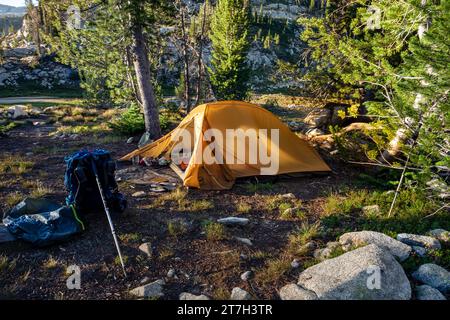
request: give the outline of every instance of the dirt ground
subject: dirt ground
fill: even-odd
[[[0,244],[0,252],[7,260],[0,275],[0,298],[23,299],[118,299],[131,298],[127,291],[142,284],[162,278],[166,279],[164,299],[177,299],[180,292],[202,293],[218,299],[227,299],[232,289],[237,286],[247,290],[256,298],[267,299],[277,299],[277,289],[290,282],[295,282],[298,275],[312,258],[287,253],[289,235],[304,223],[313,224],[321,214],[324,197],[332,190],[352,183],[355,171],[328,161],[333,170],[330,174],[299,177],[274,177],[270,179],[246,179],[238,181],[232,190],[224,191],[209,191],[189,190],[182,200],[169,198],[168,193],[151,192],[149,185],[140,185],[125,181],[119,182],[120,191],[125,194],[128,201],[128,208],[125,213],[113,217],[123,252],[126,257],[127,278],[123,277],[105,215],[101,212],[81,216],[88,226],[86,231],[64,243],[43,248],[35,248],[23,242]],[[54,124],[27,123],[11,131],[8,138],[0,138],[1,161],[11,157],[17,161],[30,162],[29,169],[18,173],[6,172],[0,176],[0,206],[3,213],[15,203],[26,197],[36,185],[45,186],[45,197],[63,204],[66,194],[63,181],[65,169],[64,157],[80,149],[102,148],[110,151],[115,159],[134,149],[136,144],[126,144],[126,138],[109,138],[107,134],[82,133],[77,136],[58,138],[52,135],[58,127]],[[240,216],[250,219],[249,225],[238,227],[226,227],[224,236],[219,239],[208,238],[204,231],[205,224],[227,216]],[[277,195],[293,193],[296,199],[285,200],[300,203],[304,213],[303,217],[280,218],[279,208],[270,207]],[[68,290],[66,268],[74,263],[81,268],[81,290]],[[150,242],[153,249],[152,257],[146,257],[138,248],[143,242]],[[247,282],[240,279],[240,275],[247,270],[252,270],[256,276]],[[155,171],[175,176],[168,168],[147,168]],[[289,266],[293,258],[298,258],[302,265],[295,269]],[[235,237],[252,239],[252,246],[237,241]],[[175,232],[169,227],[178,224],[183,226],[182,232]],[[167,278],[167,271],[173,268],[177,277]],[[140,197],[131,196],[137,191],[145,191],[147,195]],[[126,168],[129,164],[120,164],[119,170]],[[320,238],[318,242],[333,240]]]

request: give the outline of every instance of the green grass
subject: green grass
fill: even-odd
[[[289,236],[288,251],[293,252],[298,252],[301,246],[307,243],[307,242],[320,235],[319,228],[319,223],[310,224],[305,222],[298,228],[292,233]]]
[[[266,284],[271,283],[276,281],[291,269],[290,260],[285,257],[280,258],[276,258],[268,260],[265,266],[261,268],[256,272],[255,279],[257,282],[261,282],[262,284]]]
[[[207,222],[203,227],[206,237],[209,241],[218,241],[223,240],[226,238],[226,234],[225,227],[221,224],[214,222]]]
[[[187,228],[182,222],[178,221],[169,221],[167,222],[167,226],[168,234],[172,237],[177,238],[187,233]]]
[[[31,171],[32,167],[33,167],[34,163],[30,161],[23,161],[22,159],[23,157],[19,155],[10,155],[0,160],[0,174],[5,174],[7,173],[17,175],[21,175],[30,171]]]
[[[375,191],[363,190],[356,190],[348,191],[341,194],[331,194],[327,199],[324,205],[324,215],[321,219],[324,226],[334,230],[332,236],[336,236],[348,231],[363,230],[370,230],[382,232],[393,236],[401,232],[424,234],[431,229],[437,228],[450,229],[450,219],[448,219],[448,213],[444,210],[430,217],[426,217],[434,212],[439,208],[438,204],[426,195],[423,191],[414,189],[404,190],[400,192],[393,211],[390,217],[388,217],[388,212],[394,196],[393,192]],[[376,204],[380,207],[380,214],[363,214],[361,207]]]

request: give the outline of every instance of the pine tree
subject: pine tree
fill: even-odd
[[[450,90],[448,67],[450,63],[448,33],[449,6],[448,1],[440,1],[408,0],[396,2],[385,0],[361,0],[350,3],[344,0],[335,1],[328,7],[329,13],[321,18],[300,19],[305,27],[302,38],[310,47],[310,59],[312,66],[306,76],[314,86],[329,94],[359,99],[367,109],[373,120],[372,125],[375,130],[367,133],[377,145],[373,150],[366,149],[367,155],[371,161],[403,168],[403,173],[397,186],[422,187],[431,180],[449,175],[449,115],[448,94]]]
[[[247,91],[249,72],[246,59],[250,44],[249,31],[251,16],[250,4],[248,0],[219,0],[216,6],[211,22],[211,33],[210,37],[212,44],[212,66],[209,70],[211,83],[217,99],[241,99],[245,98]]]

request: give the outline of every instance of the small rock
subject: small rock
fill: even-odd
[[[249,246],[252,246],[253,244],[251,240],[247,238],[235,237],[233,238],[235,239],[239,242],[240,242]]]
[[[365,206],[361,209],[362,211],[365,215],[379,215],[381,213],[380,209],[378,205],[368,205],[370,206]]]
[[[294,259],[291,263],[291,267],[295,269],[299,267],[300,267],[300,262],[296,259]]]
[[[133,143],[134,141],[134,137],[131,137],[127,139],[126,143],[129,144]]]
[[[313,292],[309,290],[302,288],[296,284],[288,284],[280,289],[279,291],[279,295],[282,301],[283,300],[318,300],[318,299],[317,295]]]
[[[339,239],[339,243],[340,242],[344,250],[349,250],[353,246],[359,246],[367,244],[374,244],[379,247],[384,248],[388,250],[401,261],[403,261],[408,258],[411,251],[411,247],[382,233],[371,231],[361,231],[359,232],[351,232],[343,234]]]
[[[412,246],[413,251],[420,257],[422,257],[426,256],[427,252],[428,251],[424,248],[419,246]]]
[[[149,298],[158,298],[164,296],[163,289],[163,287],[165,283],[163,279],[159,279],[159,280],[153,282],[136,288],[131,290],[130,294],[140,297]]]
[[[243,275],[242,273],[240,277],[243,281],[247,281],[251,279],[253,275],[253,272],[251,271],[248,271],[244,272]]]
[[[175,269],[171,268],[173,269],[170,269],[167,273],[167,277],[170,278],[171,278],[175,277],[176,273]]]
[[[243,260],[247,260],[248,258],[248,256],[244,254],[240,254],[240,259]]]
[[[314,251],[317,247],[316,243],[314,241],[310,241],[305,244],[301,246],[299,251],[304,254],[309,254]]]
[[[402,242],[411,246],[419,246],[431,249],[439,249],[442,247],[441,246],[438,240],[434,238],[427,236],[418,235],[412,234],[402,233],[397,235],[397,240],[398,240]]]
[[[313,254],[314,258],[321,261],[327,259],[331,256],[333,250],[329,248],[323,248],[321,249],[316,249]]]
[[[132,197],[140,197],[145,196],[145,192],[143,191],[138,191],[134,193],[133,192]]]
[[[26,155],[24,156],[28,156],[28,157],[33,155],[33,152],[28,152],[24,154]]]
[[[429,263],[420,266],[417,271],[416,271],[411,275],[414,279],[430,286],[440,291],[444,294],[450,292],[450,272],[443,268],[435,264]]]
[[[195,295],[191,293],[185,292],[184,292],[179,295],[179,300],[210,300],[210,298],[205,295]]]
[[[144,284],[148,282],[149,282],[150,278],[146,276],[146,277],[143,278],[140,282],[140,284]]]
[[[238,287],[236,287],[232,289],[230,300],[251,300],[252,298],[252,296],[246,291]]]
[[[227,218],[222,218],[217,220],[217,222],[225,225],[229,225],[231,226],[235,225],[239,225],[243,226],[248,224],[249,223],[249,219],[245,218],[235,217],[225,217]]]
[[[450,232],[447,231],[443,229],[435,229],[429,231],[429,235],[443,242],[450,242]]]
[[[327,248],[331,250],[335,250],[341,247],[341,244],[338,242],[334,241],[332,242],[328,242],[326,245]]]
[[[284,194],[280,197],[287,199],[294,199],[296,198],[294,194],[292,193],[286,193],[288,194]]]
[[[152,247],[150,242],[145,242],[147,243],[144,243],[139,246],[139,250],[146,254],[149,257],[151,257],[153,252]]]
[[[8,110],[12,110],[13,112],[12,118],[15,119],[22,117],[26,117],[28,116],[28,112],[26,110],[26,106],[21,105],[17,105],[12,107]]]
[[[430,286],[426,285],[420,285],[422,286],[418,286],[415,288],[416,294],[416,299],[419,300],[446,300],[446,299],[442,294],[441,292],[434,288]]]

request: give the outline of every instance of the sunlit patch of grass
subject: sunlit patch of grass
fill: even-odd
[[[8,173],[12,174],[19,175],[29,172],[32,168],[34,164],[33,162],[29,161],[23,161],[21,156],[17,155],[11,155],[0,160],[0,174],[4,174]]]
[[[14,206],[25,198],[25,197],[22,193],[15,191],[17,192],[10,193],[4,197],[4,202],[8,207],[12,207]]]
[[[114,264],[118,266],[122,266],[120,259],[119,255],[118,257],[117,255],[114,260]],[[126,265],[129,259],[129,257],[125,255],[122,255],[123,263]]]
[[[301,225],[302,226],[288,236],[289,237],[288,250],[292,252],[293,251],[297,251],[300,247],[319,235],[319,225],[318,223],[310,224],[306,222]]]
[[[213,293],[213,299],[216,300],[227,300],[230,298],[230,294],[226,287],[219,287],[215,289]]]
[[[155,200],[151,207],[156,208],[169,203],[177,209],[181,211],[185,211],[194,212],[208,210],[214,208],[214,203],[212,200],[204,199],[188,199],[186,190],[179,188],[169,193],[165,194],[161,196]]]
[[[253,251],[250,255],[249,253],[249,259],[260,260],[262,260],[270,258],[272,255],[271,253],[260,250],[255,250],[257,251]]]
[[[4,272],[9,272],[14,270],[17,264],[17,258],[12,260],[11,260],[5,255],[0,254],[0,274],[2,274]]]
[[[59,263],[54,257],[50,256],[43,264],[43,267],[48,270],[55,269],[58,265]]]
[[[164,247],[159,250],[159,259],[164,261],[174,256],[175,254],[174,250],[172,248],[168,247]]]
[[[236,208],[237,212],[242,213],[248,213],[250,212],[252,208],[250,204],[242,202],[239,202],[236,206]]]
[[[126,234],[121,234],[118,236],[121,241],[125,243],[129,243],[138,242],[141,238],[140,234],[138,233],[124,233]]]
[[[63,126],[59,127],[56,133],[71,134],[90,134],[103,133],[110,132],[111,130],[107,125],[103,124],[98,124],[96,125],[83,125],[67,126]]]
[[[179,203],[179,210],[184,211],[186,211],[195,212],[208,210],[214,208],[214,202],[211,200],[204,199],[198,200],[189,200],[185,199]]]
[[[19,282],[24,283],[28,280],[31,274],[31,270],[30,268],[22,274],[19,278]]]
[[[268,260],[264,267],[260,268],[255,275],[255,280],[264,284],[275,282],[287,272],[288,272],[291,268],[289,259],[283,257],[280,258],[276,258]]]
[[[31,197],[34,198],[40,198],[46,196],[46,195],[54,193],[54,190],[46,186],[40,181],[35,181],[35,182],[32,187],[33,188],[30,194]]]
[[[205,232],[206,238],[210,241],[218,241],[226,239],[226,234],[225,227],[221,224],[214,222],[207,222],[204,226],[203,228]]]

